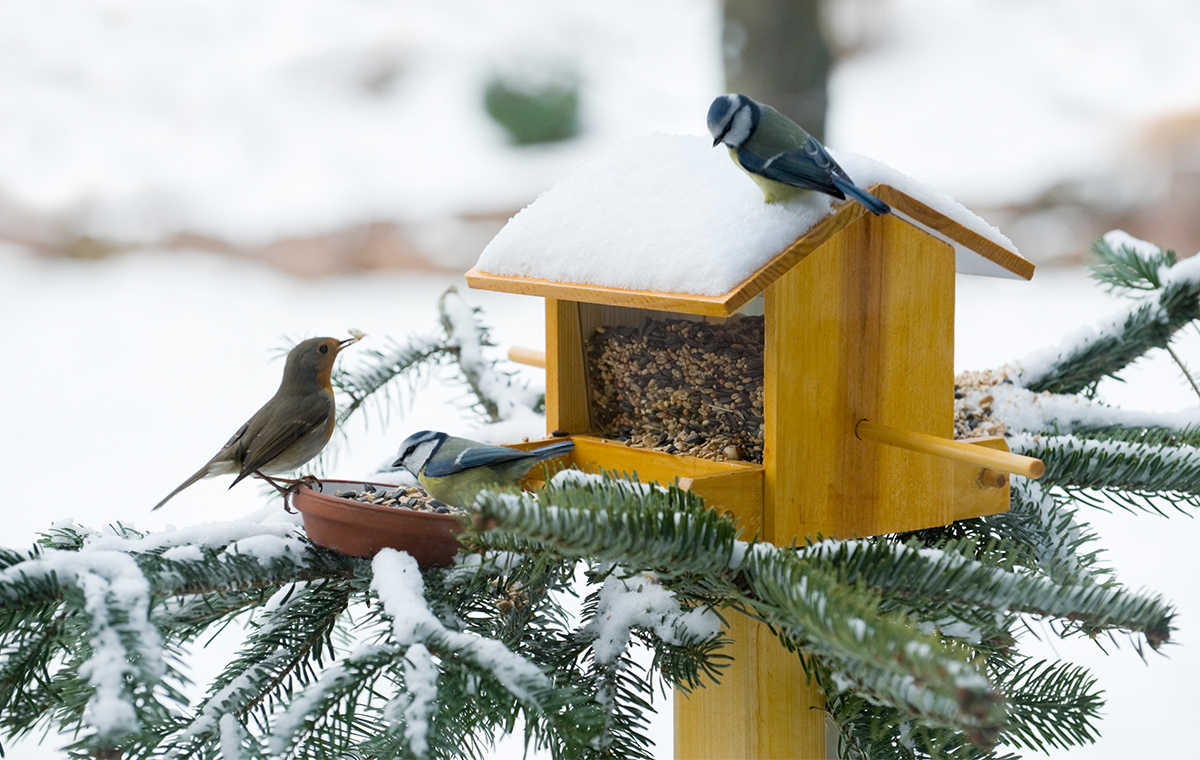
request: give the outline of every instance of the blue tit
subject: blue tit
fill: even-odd
[[[564,440],[527,451],[501,446],[484,444],[434,431],[421,431],[408,437],[401,446],[398,459],[391,466],[404,468],[415,475],[423,488],[432,497],[446,504],[465,508],[471,505],[479,491],[486,488],[516,488],[521,480],[537,462],[564,455],[574,447],[574,441]]]
[[[889,206],[878,198],[855,185],[848,175],[833,159],[822,144],[797,124],[773,108],[740,94],[730,94],[715,98],[708,112],[707,126],[714,138],[713,146],[722,143],[728,147],[734,162],[760,186],[768,203],[787,200],[809,191],[818,191],[839,199],[854,198],[875,215],[890,212]]]

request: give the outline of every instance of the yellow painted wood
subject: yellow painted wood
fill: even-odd
[[[616,288],[587,284],[557,282],[524,277],[496,275],[473,268],[466,274],[468,285],[473,288],[598,304],[605,304],[702,315],[728,316],[764,290],[810,254],[867,213],[859,203],[843,203],[727,294],[709,296]],[[1016,253],[985,238],[899,190],[879,183],[871,188],[874,193],[898,210],[988,260],[1025,279],[1032,277],[1034,265]]]
[[[814,681],[808,681],[799,655],[786,649],[766,625],[755,623],[758,653],[758,753],[752,757],[776,760],[827,760],[824,694]]]
[[[762,511],[763,479],[761,466],[753,466],[723,473],[682,477],[679,482],[680,487],[702,496],[707,506],[732,516],[742,528],[744,538],[749,538],[762,531]]]
[[[546,366],[546,352],[534,349],[513,346],[509,349],[507,355],[509,360],[514,362],[544,369]]]
[[[888,419],[893,425],[945,438],[952,437],[953,372],[954,256],[952,247],[890,215],[863,215],[777,280],[766,290],[764,516],[767,538],[778,545],[816,535],[852,538],[947,524],[951,516],[951,462],[861,441],[853,433],[860,419]]]
[[[1045,471],[1045,465],[1041,460],[983,446],[973,445],[968,441],[957,441],[902,429],[870,420],[860,420],[856,427],[856,435],[861,439],[898,447],[924,454],[976,465],[1033,479],[1041,478]]]
[[[632,473],[636,471],[644,482],[674,482],[675,477],[692,477],[746,471],[761,471],[761,465],[743,462],[718,461],[667,453],[660,451],[632,447],[593,435],[574,435],[575,449],[571,455],[571,461],[587,471],[597,472],[601,469]]]
[[[679,478],[681,487],[685,485],[705,499],[706,505],[719,511],[732,513],[748,538],[761,529],[762,481],[762,466],[750,463],[724,462],[670,454],[664,452],[634,448],[593,436],[572,436],[577,445],[567,460],[580,469],[592,472],[606,471],[636,475],[639,481],[671,485]]]
[[[709,684],[686,695],[676,690],[674,717],[674,751],[676,760],[758,759],[759,729],[759,650],[757,630],[760,624],[741,614],[734,613],[726,616],[728,624],[726,632],[733,642],[724,652],[734,659],[722,672],[719,685]]]
[[[736,311],[736,306],[728,306],[726,296],[704,296],[685,294],[671,294],[652,291],[612,288],[597,285],[564,283],[525,277],[496,275],[484,272],[475,267],[466,273],[466,281],[471,288],[558,299],[688,313],[725,316]]]
[[[967,519],[1005,512],[1010,509],[1010,485],[1006,477],[1001,487],[992,487],[980,482],[983,471],[978,465],[960,462],[954,464],[953,481],[953,520]],[[987,437],[961,441],[967,444],[1000,452],[1008,452],[1008,447],[1004,437]]]
[[[786,650],[766,626],[742,615],[730,615],[726,632],[734,641],[726,653],[734,657],[733,663],[721,673],[720,685],[694,690],[689,696],[676,692],[675,727],[675,757],[679,760],[749,759],[768,760],[826,760],[824,702],[815,683],[807,683],[799,656]]]
[[[572,433],[588,433],[592,428],[579,316],[579,303],[546,298],[546,415],[548,431],[561,430]]]

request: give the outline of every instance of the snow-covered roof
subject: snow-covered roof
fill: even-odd
[[[586,163],[515,216],[488,245],[467,277],[471,287],[561,298],[652,305],[702,313],[727,314],[763,290],[806,253],[865,213],[861,206],[814,193],[788,203],[766,204],[758,187],[735,166],[724,148],[714,149],[705,137],[655,134],[629,140]],[[958,272],[1029,280],[1034,268],[1001,233],[951,198],[876,161],[852,154],[830,151],[859,186],[873,187],[898,216],[953,246]],[[613,290],[624,293],[612,301]]]

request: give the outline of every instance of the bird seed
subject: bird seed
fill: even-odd
[[[378,489],[366,483],[361,491],[350,490],[336,492],[335,497],[349,499],[372,505],[424,512],[459,515],[466,514],[467,510],[445,504],[430,497],[418,488],[407,486],[398,486],[392,489]]]
[[[762,317],[744,317],[716,323],[678,319],[645,319],[638,326],[608,326],[599,328],[587,341],[586,352],[595,421],[605,436],[631,446],[715,460],[763,462],[763,377],[764,321]]]

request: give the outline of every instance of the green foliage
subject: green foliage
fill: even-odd
[[[1096,680],[1085,668],[1066,662],[1031,661],[1022,657],[997,661],[993,667],[993,679],[1008,697],[1009,709],[1008,718],[1002,738],[1005,744],[1016,747],[1025,747],[1044,752],[1049,747],[1063,749],[1096,741],[1098,734],[1093,723],[1098,718],[1103,702],[1095,688]]]
[[[556,142],[566,140],[578,134],[579,89],[572,80],[534,84],[503,77],[494,77],[486,86],[484,93],[484,106],[490,117],[503,127],[512,142],[517,145],[529,145]]]
[[[1200,447],[1200,426],[1187,426],[1180,428],[1171,428],[1159,426],[1102,425],[1104,426],[1078,426],[1071,432],[1078,437],[1090,439],[1142,444],[1155,447],[1164,446],[1181,446]]]
[[[1137,291],[1152,291],[1162,288],[1164,283],[1162,273],[1176,264],[1178,259],[1175,251],[1159,249],[1148,255],[1124,244],[1113,247],[1108,240],[1101,238],[1092,244],[1091,250],[1097,257],[1097,261],[1089,265],[1094,279],[1108,287],[1110,291],[1132,290]]]
[[[1130,509],[1148,509],[1164,515],[1162,505],[1170,504],[1180,511],[1200,507],[1200,449],[1193,446],[1172,445],[1174,438],[1157,435],[1157,442],[1146,443],[1115,440],[1091,440],[1068,436],[1041,436],[1022,439],[1020,452],[1047,462],[1047,470],[1041,481],[1042,487],[1058,487],[1078,500],[1098,504],[1106,501]]]
[[[1078,393],[1093,389],[1101,379],[1112,376],[1151,350],[1168,348],[1172,337],[1183,327],[1200,319],[1200,277],[1170,278],[1164,274],[1178,263],[1171,250],[1149,258],[1123,245],[1115,250],[1103,239],[1092,246],[1099,260],[1093,267],[1094,276],[1112,289],[1142,293],[1142,298],[1122,316],[1098,330],[1096,337],[1080,342],[1042,368],[1022,375],[1018,381],[1030,390],[1058,393]]]

